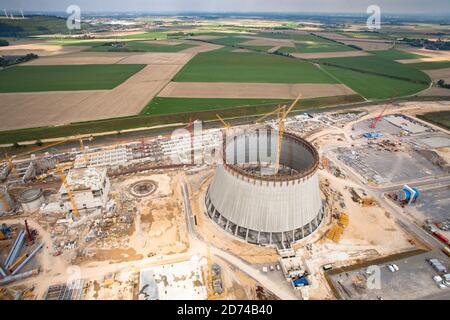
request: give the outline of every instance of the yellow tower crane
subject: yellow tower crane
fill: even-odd
[[[72,205],[72,209],[74,214],[77,218],[80,216],[77,206],[72,193],[70,189],[70,186],[68,182],[67,181],[66,176],[63,169],[59,164],[60,163],[56,163],[57,170],[59,173],[62,181],[67,193],[69,198]]]
[[[288,109],[286,111],[286,106],[280,107],[271,112],[256,120],[257,123],[273,114],[277,113],[278,122],[278,140],[276,157],[274,170],[274,174],[278,174],[280,163],[280,157],[282,149],[282,142],[283,136],[285,129],[284,122],[288,115],[299,101],[302,95],[300,93],[298,96]]]

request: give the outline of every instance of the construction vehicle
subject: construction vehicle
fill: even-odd
[[[75,201],[72,193],[70,187],[69,183],[67,181],[66,176],[63,169],[59,164],[60,163],[56,163],[56,166],[64,186],[68,195],[70,201],[72,205],[72,211],[76,218],[79,218],[80,215]]]
[[[212,261],[210,246],[208,245],[207,259],[208,261],[208,285],[209,289],[208,300],[216,300],[222,298],[225,292],[224,291],[222,281],[220,274],[220,268],[217,264],[213,264]]]
[[[220,115],[216,114],[216,116],[222,124],[225,129],[227,130],[231,128],[231,125],[226,122]]]

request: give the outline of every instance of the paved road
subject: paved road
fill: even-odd
[[[300,297],[295,294],[293,290],[286,290],[286,286],[282,282],[281,284],[274,281],[258,269],[243,260],[239,257],[233,255],[221,249],[216,247],[212,244],[205,241],[198,235],[194,225],[195,225],[195,221],[192,212],[189,198],[189,194],[187,186],[184,180],[181,180],[181,190],[183,195],[186,218],[186,223],[190,238],[190,242],[194,244],[194,246],[204,247],[204,252],[206,252],[207,246],[210,246],[212,253],[220,257],[240,270],[244,272],[249,276],[257,281],[267,289],[283,300],[298,300]]]

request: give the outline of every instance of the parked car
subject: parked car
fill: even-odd
[[[390,265],[387,265],[388,269],[393,273],[396,271],[394,267],[393,268],[392,264],[388,264]]]

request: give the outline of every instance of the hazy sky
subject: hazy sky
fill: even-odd
[[[416,13],[439,14],[450,14],[450,0],[158,0],[40,0],[0,0],[0,9],[17,10],[21,8],[25,11],[64,11],[70,4],[79,5],[82,11],[143,11],[150,12],[173,11],[237,12],[277,12],[290,13],[313,12],[360,13],[365,13],[368,6],[374,4],[379,6],[384,13]]]

